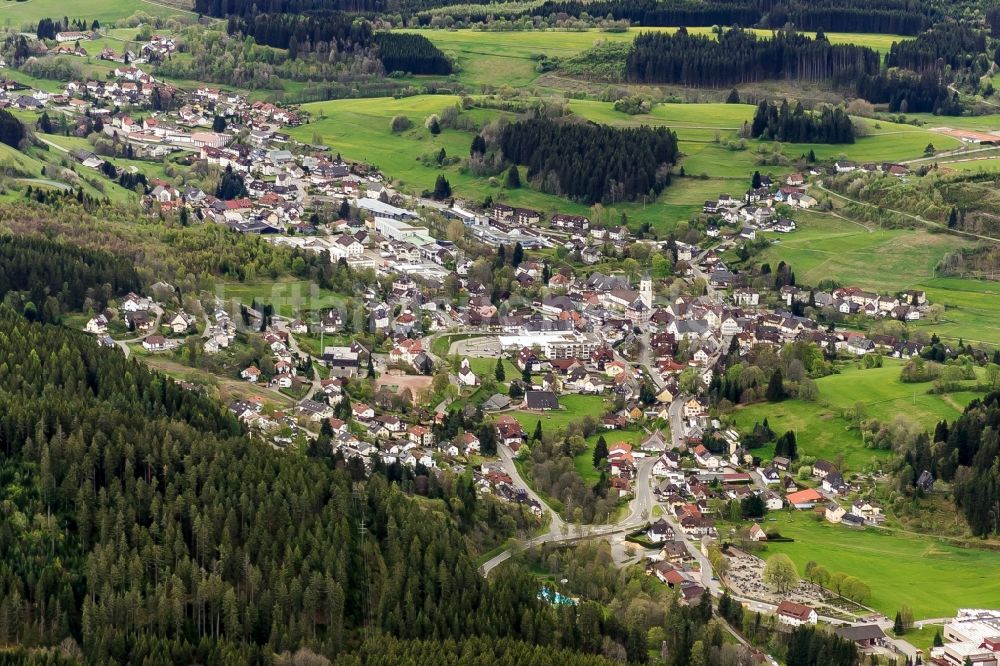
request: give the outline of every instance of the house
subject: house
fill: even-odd
[[[814,489],[811,488],[787,494],[786,499],[790,505],[798,509],[810,509],[814,507],[817,502],[822,500],[822,495]]]
[[[419,446],[432,446],[434,441],[433,433],[427,427],[420,425],[414,425],[408,428],[407,434],[410,441]]]
[[[671,447],[669,437],[664,435],[662,431],[656,430],[648,437],[640,443],[639,448],[648,451],[664,451]]]
[[[653,543],[657,544],[674,539],[674,528],[665,520],[662,517],[650,526],[646,533],[648,540]]]
[[[812,471],[813,476],[821,479],[825,479],[830,474],[838,471],[835,465],[828,461],[820,459],[813,464]]]
[[[678,453],[671,451],[663,454],[657,459],[652,468],[651,473],[655,476],[661,477],[670,475],[671,470],[679,469],[680,461],[680,457]]]
[[[487,412],[492,411],[501,411],[510,407],[511,402],[508,396],[497,393],[486,400],[482,405],[483,410]]]
[[[560,408],[558,400],[554,392],[550,391],[527,391],[525,395],[525,401],[524,405],[525,409],[543,411],[556,410]]]
[[[838,504],[832,502],[827,505],[824,512],[824,516],[827,521],[835,524],[840,523],[846,513],[845,509]]]
[[[866,624],[843,627],[838,627],[834,628],[834,633],[838,636],[846,640],[853,642],[860,648],[870,648],[883,645],[886,640],[886,636],[881,628],[875,624]]]
[[[90,319],[85,326],[85,331],[89,333],[99,334],[100,335],[106,333],[108,324],[107,318],[102,313]]]
[[[853,502],[851,509],[851,513],[869,522],[881,522],[884,518],[881,507],[873,503],[868,500],[859,498]]]
[[[152,335],[145,338],[142,343],[143,348],[147,351],[159,351],[167,348],[167,343],[165,338],[161,335]]]
[[[926,492],[932,491],[935,479],[933,475],[928,470],[924,470],[918,478],[916,484],[920,488]]]
[[[809,624],[816,625],[818,617],[816,611],[808,606],[787,600],[782,600],[778,605],[776,612],[778,622],[792,626],[799,626],[805,624]]]
[[[524,440],[525,436],[522,428],[519,422],[511,416],[504,415],[497,419],[495,424],[500,442],[516,450]]]
[[[194,321],[183,312],[179,312],[167,322],[167,324],[175,334],[182,334],[187,332]]]
[[[240,374],[241,378],[251,382],[255,382],[259,381],[261,375],[261,371],[255,366],[251,365],[243,370]]]
[[[462,435],[461,444],[466,455],[477,454],[481,451],[481,443],[479,439],[474,433],[467,432]]]
[[[352,406],[352,414],[354,418],[360,421],[369,421],[375,418],[375,414],[374,409],[365,403],[354,403]]]
[[[755,523],[753,524],[749,531],[749,537],[751,541],[756,542],[767,541],[767,536],[763,529],[761,528],[759,524]]]

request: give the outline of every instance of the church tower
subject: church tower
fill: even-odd
[[[653,297],[652,279],[647,275],[640,280],[640,299],[647,308],[652,309]]]

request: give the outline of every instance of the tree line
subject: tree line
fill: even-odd
[[[703,35],[692,35],[682,28],[675,33],[643,33],[636,38],[626,58],[625,71],[629,81],[644,83],[670,83],[696,86],[719,87],[770,79],[824,80],[845,69],[866,74],[878,74],[881,58],[872,48],[850,45],[833,45],[820,35],[813,39],[798,33],[779,31],[771,38],[759,37],[754,33],[738,29],[725,30],[716,39]]]
[[[526,15],[540,16],[567,15],[579,18],[584,14],[591,16],[609,16],[616,20],[627,20],[635,26],[709,26],[720,25],[779,29],[791,25],[800,30],[898,34],[915,35],[929,26],[940,14],[928,4],[917,0],[823,0],[819,2],[760,0],[720,0],[696,3],[678,2],[667,3],[654,0],[637,0],[585,2],[581,0],[548,0],[536,8],[514,8],[506,13],[503,9],[483,11],[483,19],[490,15],[511,19]],[[430,16],[422,15],[418,18],[424,23],[429,22]]]
[[[966,519],[973,534],[979,537],[1000,534],[1000,466],[996,462],[1000,457],[1000,392],[992,392],[983,398],[971,401],[962,416],[950,424],[941,421],[936,427],[931,441],[923,434],[911,449],[905,451],[900,476],[901,485],[913,488],[925,470],[931,473],[933,477],[953,484],[954,502]]]
[[[960,115],[962,111],[959,95],[941,82],[939,74],[933,71],[928,71],[918,74],[903,70],[891,70],[872,75],[848,71],[836,75],[833,82],[838,88],[850,90],[854,95],[876,104],[887,104],[890,111],[894,113],[932,113],[936,115]]]
[[[620,129],[589,123],[559,122],[546,118],[536,118],[507,125],[500,134],[497,146],[506,160],[514,164],[527,165],[527,179],[543,190],[590,204],[632,200],[645,195],[658,195],[670,182],[670,167],[678,160],[677,136],[665,127],[646,127]]]
[[[795,109],[791,109],[786,98],[780,105],[764,100],[758,105],[749,131],[753,138],[786,142],[820,143],[841,144],[854,142],[854,126],[848,114],[841,107],[831,108],[825,105],[819,113],[805,111],[800,102],[796,103]]]

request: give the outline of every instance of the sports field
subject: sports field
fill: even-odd
[[[816,520],[806,512],[781,512],[771,514],[777,521],[767,523],[767,530],[775,529],[795,542],[768,544],[768,553],[781,552],[788,554],[802,573],[807,562],[815,561],[833,573],[842,572],[857,577],[870,587],[873,596],[866,603],[892,618],[901,604],[909,605],[917,620],[953,616],[958,607],[992,607],[1000,597],[1000,578],[994,574],[1000,567],[1000,552],[963,548],[927,536],[896,532],[888,533],[872,529],[856,530]]]

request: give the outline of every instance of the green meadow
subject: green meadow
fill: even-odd
[[[61,18],[66,15],[71,19],[84,19],[88,24],[97,19],[102,24],[109,23],[126,18],[138,12],[142,12],[152,16],[167,17],[182,14],[192,14],[188,10],[145,0],[90,0],[82,5],[70,6],[58,0],[31,0],[22,2],[5,2],[0,5],[0,20],[6,26],[17,28],[27,24],[36,24],[40,20],[46,18]]]
[[[433,187],[437,175],[445,174],[456,197],[483,200],[487,195],[514,205],[536,208],[548,213],[586,214],[588,207],[525,187],[508,191],[495,182],[464,172],[459,166],[437,167],[421,160],[444,149],[447,155],[465,158],[474,135],[468,131],[446,129],[434,137],[424,126],[425,118],[459,102],[457,95],[422,95],[398,99],[382,98],[315,102],[303,106],[312,116],[312,122],[290,130],[293,137],[303,142],[321,141],[347,158],[375,164],[392,179],[398,188],[417,194]],[[735,130],[754,113],[751,105],[701,104],[659,104],[649,115],[633,117],[614,111],[610,102],[572,101],[571,111],[593,121],[618,125],[651,124],[669,126],[677,132],[684,156],[681,164],[689,178],[678,178],[654,201],[615,204],[615,209],[626,214],[633,225],[648,222],[661,232],[669,231],[676,223],[699,211],[704,201],[724,192],[737,193],[744,188],[749,174],[757,168],[779,174],[791,171],[791,167],[766,168],[757,166],[757,151],[762,144],[751,141],[747,150],[731,151],[715,141],[717,134],[723,141],[735,136]],[[767,145],[767,152],[778,150],[793,160],[813,149],[819,158],[835,158],[846,152],[861,161],[901,160],[920,155],[932,135],[927,130],[885,123],[851,146],[801,144]],[[489,109],[474,109],[463,112],[479,126],[503,114]],[[396,115],[408,116],[414,126],[394,135],[388,125]],[[934,136],[945,140],[940,147],[950,147],[947,137]]]
[[[571,423],[582,420],[585,416],[601,417],[607,407],[607,403],[603,397],[574,394],[568,394],[559,396],[559,402],[562,407],[560,411],[531,412],[518,410],[510,413],[520,423],[529,436],[533,434],[537,422],[541,420],[543,431],[555,432],[563,430]]]
[[[767,529],[775,529],[794,542],[768,544],[767,553],[781,552],[790,555],[802,574],[807,562],[815,561],[832,572],[842,572],[857,577],[870,587],[873,596],[865,603],[892,618],[901,604],[909,606],[917,619],[953,616],[958,607],[991,607],[1000,596],[1000,578],[994,574],[1000,567],[1000,552],[962,548],[932,537],[871,529],[857,530],[816,520],[806,512],[771,513],[776,522],[767,522]]]
[[[947,253],[970,245],[968,241],[945,234],[932,234],[922,230],[906,229],[868,229],[858,224],[830,214],[795,212],[798,228],[795,233],[770,235],[775,242],[756,258],[754,262],[769,262],[773,265],[782,260],[791,265],[800,284],[814,286],[824,279],[834,279],[845,285],[854,285],[884,292],[897,291],[915,287],[933,278],[935,267]],[[871,270],[876,264],[880,270]]]
[[[866,448],[859,432],[844,414],[859,402],[863,404],[865,416],[889,423],[900,414],[925,429],[931,429],[939,420],[953,420],[961,414],[967,404],[980,395],[969,391],[940,395],[927,393],[931,383],[907,384],[899,380],[902,362],[887,359],[883,368],[863,369],[853,365],[842,369],[841,373],[818,379],[819,396],[816,402],[789,400],[778,403],[758,403],[734,411],[735,422],[741,431],[748,432],[754,424],[767,418],[770,427],[779,434],[789,430],[795,431],[800,455],[834,460],[841,455],[847,470],[859,471],[875,463],[883,462],[891,456],[890,452]],[[773,454],[773,444],[754,451],[766,458]]]

